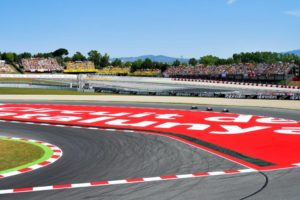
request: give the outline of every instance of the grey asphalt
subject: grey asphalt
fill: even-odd
[[[54,164],[32,172],[0,180],[0,189],[21,187],[40,186],[57,184],[86,182],[104,180],[114,180],[135,177],[147,177],[172,174],[181,174],[202,171],[215,171],[229,169],[239,169],[244,167],[237,164],[206,152],[170,139],[158,136],[133,133],[103,132],[92,130],[27,125],[4,123],[0,123],[0,135],[23,137],[41,140],[52,143],[63,149],[64,156]],[[295,199],[299,200],[300,169],[289,169],[264,173],[241,174],[190,179],[158,182],[141,183],[90,188],[72,189],[29,193],[0,195],[0,199],[52,199],[89,199],[93,200],[100,199],[120,199],[124,200],[135,199],[159,200],[176,199],[268,199]],[[299,120],[300,116],[297,111],[280,109],[260,109],[241,107],[230,107],[231,112],[273,116]],[[165,107],[183,109],[189,109],[190,105],[129,104],[128,106],[157,107]],[[116,105],[116,103],[94,103],[90,104],[107,105]],[[222,106],[218,107],[214,106],[215,111],[222,110]],[[199,106],[199,109],[205,109],[206,106]],[[75,102],[71,104],[80,104]]]

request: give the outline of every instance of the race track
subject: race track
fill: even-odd
[[[188,174],[198,172],[211,172],[229,170],[245,169],[246,167],[200,149],[169,138],[155,135],[146,135],[142,133],[101,130],[93,130],[65,127],[44,126],[28,124],[19,124],[4,122],[0,122],[1,136],[22,137],[45,141],[56,145],[62,149],[63,157],[51,165],[25,174],[0,179],[0,190],[15,188],[22,188],[38,186],[45,186],[58,184],[81,183],[104,180],[114,180],[143,177],[152,177],[177,174]],[[148,199],[154,200],[177,199],[282,199],[299,199],[300,169],[294,168],[275,171],[238,174],[229,174],[217,176],[198,177],[187,179],[149,182],[70,189],[55,190],[25,193],[0,195],[1,199],[89,199]],[[279,109],[261,109],[236,107],[230,108],[231,112],[238,113],[270,116],[298,120],[300,119],[298,111]],[[182,109],[189,109],[188,105],[156,105],[134,104],[134,106],[149,107],[164,107]],[[121,105],[114,103],[101,103],[101,105]],[[199,110],[206,107],[199,106]],[[219,111],[222,107],[215,107]]]

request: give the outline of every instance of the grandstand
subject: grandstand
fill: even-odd
[[[217,66],[215,65],[211,65],[207,66],[203,65],[191,66],[187,66],[169,67],[164,73],[164,77],[179,78],[207,79],[213,80],[234,81],[257,82],[262,82],[277,83],[284,80],[288,79],[296,65],[289,63],[265,64],[254,64],[251,63],[247,64],[243,64],[221,65]]]
[[[161,74],[161,70],[155,69],[147,69],[145,70],[138,70],[134,72],[129,74],[131,76],[143,76],[150,77],[159,76]]]
[[[96,71],[94,63],[90,61],[74,61],[76,62],[71,61],[66,63],[66,70],[65,68],[64,73],[95,73]]]
[[[106,67],[97,71],[97,74],[102,75],[112,75],[129,76],[150,76],[148,77],[154,76],[158,76],[161,72],[160,70],[154,69],[149,69],[137,70],[133,72],[130,72],[130,68],[128,67],[115,67],[109,66],[111,67]]]
[[[21,66],[23,66],[23,70],[26,72],[32,72],[30,73],[39,72],[43,73],[46,72],[61,72],[63,71],[63,67],[59,65],[56,59],[54,58],[32,58],[28,59],[22,59],[21,62]]]
[[[6,64],[7,63],[3,60],[0,60],[0,73],[15,73],[15,71],[10,65]]]
[[[104,75],[128,75],[130,72],[130,68],[128,67],[116,67],[108,66],[110,67],[105,67],[101,69],[100,68],[97,72],[97,74]]]

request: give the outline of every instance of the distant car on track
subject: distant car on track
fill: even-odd
[[[192,108],[190,109],[194,110],[199,108],[198,107],[194,105],[190,107]]]
[[[221,111],[224,112],[228,112],[230,111],[226,108],[225,108]]]
[[[213,111],[213,108],[209,107],[208,108],[207,106],[206,111]]]

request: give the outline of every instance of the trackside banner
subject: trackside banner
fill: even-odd
[[[300,163],[300,122],[298,121],[259,116],[239,114],[177,110],[146,108],[116,107],[98,106],[60,105],[25,104],[0,104],[0,119],[16,121],[28,121],[33,122],[83,126],[141,130],[180,140],[229,159],[259,170],[264,170],[293,167]]]

